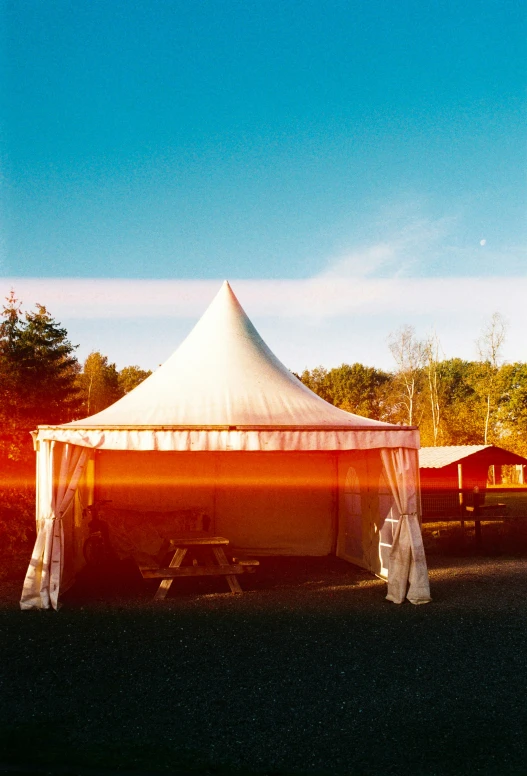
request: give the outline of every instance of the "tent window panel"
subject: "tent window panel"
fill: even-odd
[[[362,505],[360,485],[357,473],[354,467],[349,467],[346,475],[344,489],[344,501],[346,518],[345,523],[345,534],[344,551],[345,555],[356,558],[362,556],[363,552],[362,521]]]
[[[382,472],[379,481],[379,514],[380,518],[379,531],[379,556],[381,563],[381,574],[387,573],[390,549],[393,543],[393,539],[398,519],[395,508],[395,504],[391,490],[384,472]]]

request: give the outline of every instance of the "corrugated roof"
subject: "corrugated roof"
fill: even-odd
[[[455,446],[422,447],[419,451],[419,468],[441,468],[453,463],[455,463],[465,458],[492,446],[493,445],[459,445]]]

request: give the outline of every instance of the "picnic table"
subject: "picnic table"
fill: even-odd
[[[165,598],[174,580],[180,577],[224,576],[233,594],[238,594],[243,592],[238,580],[238,575],[251,571],[259,565],[259,561],[252,559],[238,559],[231,563],[226,556],[225,549],[229,544],[229,540],[224,537],[210,535],[202,530],[173,537],[170,542],[170,550],[174,553],[167,567],[161,568],[143,565],[139,566],[143,578],[148,579],[156,578],[162,580],[153,599],[160,600]],[[189,555],[194,556],[192,565],[182,565],[184,559]]]

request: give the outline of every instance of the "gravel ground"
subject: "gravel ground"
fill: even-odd
[[[140,582],[128,568],[121,587],[84,578],[65,597],[61,612],[18,612],[22,563],[4,564],[0,608],[0,771],[83,774],[116,773],[361,775],[527,774],[527,682],[526,673],[527,593],[525,553],[521,547],[506,555],[496,545],[496,535],[484,529],[486,544],[478,550],[470,542],[454,548],[451,528],[426,528],[433,603],[418,607],[386,603],[384,583],[337,559],[267,559],[255,575],[243,577],[244,596],[224,594],[224,579],[178,580],[165,602],[152,602],[153,584]]]

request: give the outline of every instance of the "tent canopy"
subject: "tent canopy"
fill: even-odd
[[[276,357],[262,339],[240,305],[228,283],[224,282],[218,294],[190,334],[165,364],[127,395],[106,409],[90,417],[57,427],[39,426],[37,440],[54,440],[88,447],[119,450],[326,450],[398,447],[419,448],[418,432],[415,428],[397,426],[358,416],[334,407],[304,386]]]
[[[22,609],[57,607],[64,562],[74,575],[83,561],[79,541],[87,527],[81,513],[75,515],[75,495],[84,488],[87,499],[93,499],[95,489],[118,488],[134,498],[150,499],[151,494],[162,495],[165,508],[191,488],[192,498],[211,499],[216,528],[242,547],[293,554],[327,554],[339,537],[358,534],[360,547],[390,548],[388,598],[399,603],[407,595],[415,604],[430,601],[427,575],[418,522],[417,455],[419,436],[418,429],[381,423],[340,410],[311,392],[269,351],[226,282],[185,341],[161,368],[119,401],[96,415],[61,426],[40,426],[35,435],[37,452],[37,540],[25,583],[21,603]],[[384,475],[395,505],[378,492],[378,503],[368,495],[357,512],[353,465],[364,470],[365,493]],[[374,527],[375,520],[390,533],[389,540]],[[162,488],[163,472],[169,487]]]

